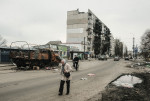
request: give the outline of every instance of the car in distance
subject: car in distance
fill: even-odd
[[[107,56],[105,55],[101,55],[97,58],[100,60],[107,60]]]
[[[115,58],[114,56],[114,61],[119,61],[120,59],[117,55]]]
[[[129,57],[125,57],[125,60],[129,60]]]

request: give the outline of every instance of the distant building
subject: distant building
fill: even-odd
[[[50,41],[46,44],[56,44],[54,45],[62,44],[62,42],[60,41]]]
[[[110,39],[110,45],[111,43],[110,48],[110,55],[113,56],[115,55],[115,40],[113,36],[111,34]]]
[[[65,58],[69,57],[70,52],[69,54],[70,51],[70,48],[68,46],[64,45],[63,46],[61,41],[50,41],[45,45],[48,46],[49,46],[51,50],[52,50],[60,56],[60,57]]]
[[[83,59],[84,57],[84,52],[83,47],[85,47],[81,44],[73,43],[65,43],[61,44],[64,45],[68,46],[70,50],[69,59],[73,59],[75,56],[76,54],[79,58],[80,56],[80,59]]]
[[[83,45],[79,43],[62,43],[62,45],[65,45],[70,47],[70,51],[84,51],[84,45]]]
[[[10,59],[10,50],[12,49],[8,48],[1,48],[0,46],[0,63],[6,63],[4,62],[8,63],[6,62],[11,62]]]
[[[94,14],[91,10],[88,10],[88,12],[79,12],[79,9],[75,10],[69,11],[67,13],[67,37],[66,44],[76,46],[78,47],[80,51],[84,51],[84,44],[85,46],[85,52],[87,52],[91,54],[94,54],[93,44],[94,38],[94,34],[95,36],[93,29],[94,29],[93,27],[97,19],[102,23],[102,34],[106,34],[106,30],[109,28]],[[85,38],[85,42],[84,40]]]

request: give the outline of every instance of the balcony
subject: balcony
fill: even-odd
[[[90,39],[92,38],[92,35],[91,34],[86,37]]]
[[[89,25],[90,24],[93,24],[93,20],[88,20]]]
[[[93,19],[92,16],[88,16],[88,20],[92,20]]]

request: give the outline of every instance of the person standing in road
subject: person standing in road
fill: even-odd
[[[59,94],[57,94],[61,96],[63,93],[64,85],[66,81],[66,84],[67,88],[66,86],[67,90],[66,94],[67,96],[70,92],[70,80],[72,79],[71,74],[72,69],[70,65],[67,63],[66,64],[66,60],[63,59],[61,62],[62,63],[61,70],[61,78],[59,90]]]
[[[75,58],[73,59],[73,63],[75,64],[73,64],[77,72],[78,68],[78,65],[79,59],[75,54]]]

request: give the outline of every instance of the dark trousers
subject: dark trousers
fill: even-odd
[[[78,62],[74,62],[74,66],[77,72],[78,68]]]
[[[63,92],[65,81],[61,80],[60,83],[59,93],[62,94],[63,94]],[[67,94],[69,94],[70,90],[70,80],[67,80],[66,82],[67,90]]]

